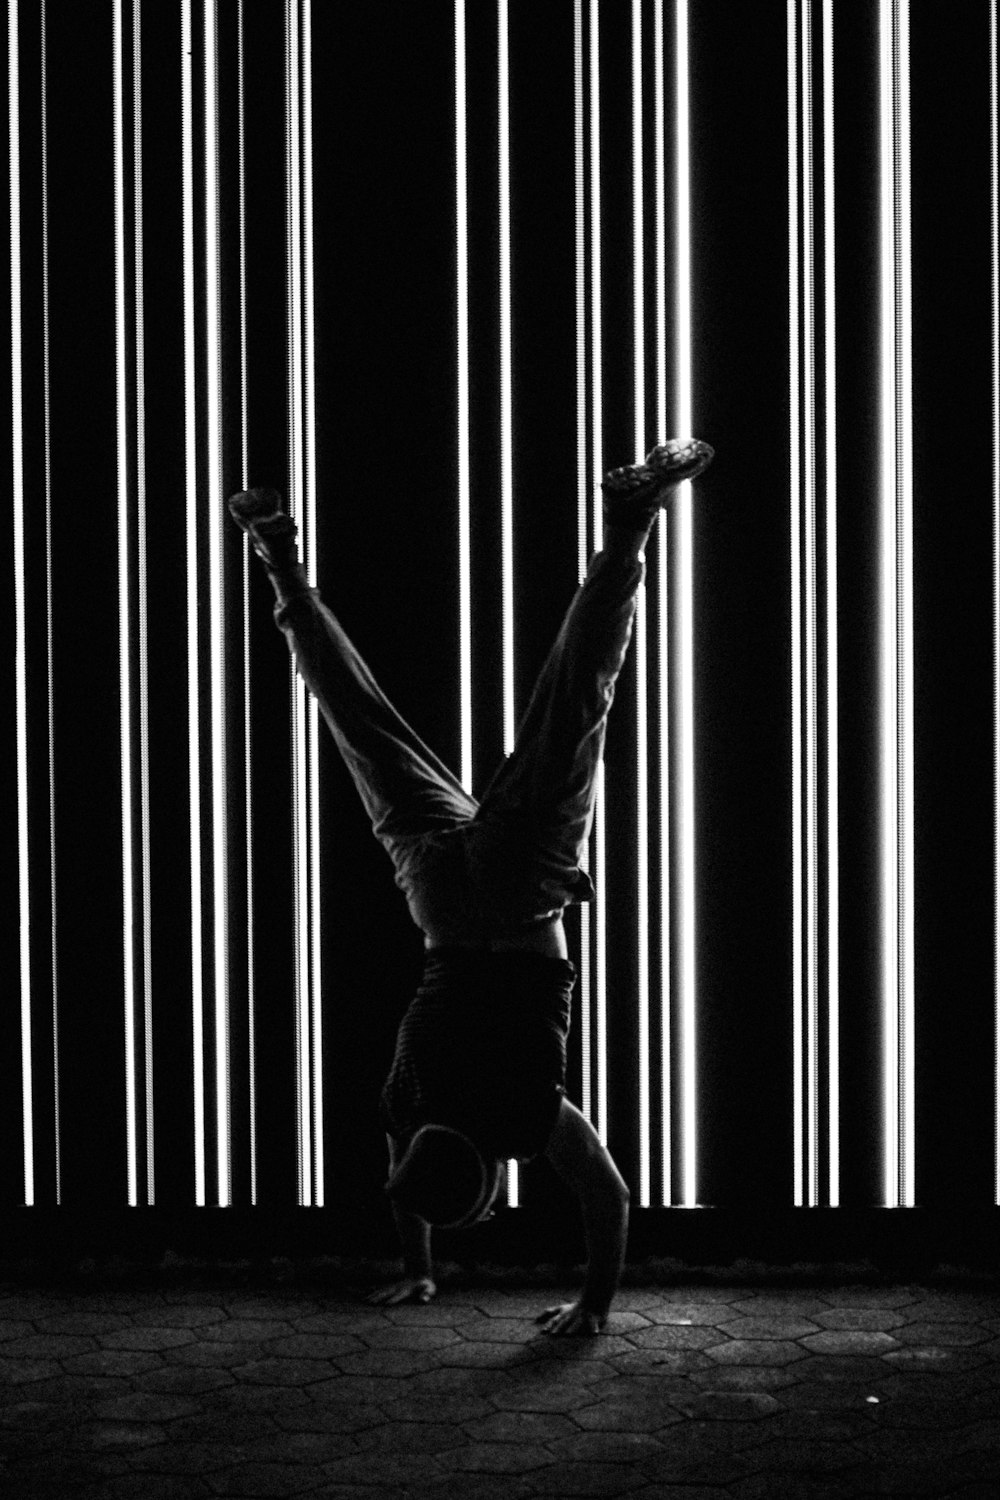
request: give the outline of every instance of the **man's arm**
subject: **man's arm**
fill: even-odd
[[[630,1193],[611,1157],[588,1120],[564,1097],[557,1122],[545,1153],[555,1170],[580,1201],[589,1263],[579,1302],[548,1310],[540,1319],[548,1333],[597,1332],[604,1324],[620,1278],[626,1252]]]
[[[433,1278],[433,1266],[431,1244],[431,1226],[423,1219],[407,1212],[393,1202],[392,1211],[403,1254],[404,1276],[402,1280],[373,1292],[367,1300],[373,1304],[394,1305],[405,1302],[429,1302],[436,1294],[436,1285]],[[396,1164],[396,1149],[394,1139],[387,1134],[391,1176]]]

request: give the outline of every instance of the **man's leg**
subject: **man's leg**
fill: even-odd
[[[630,642],[638,589],[644,575],[644,550],[655,516],[676,485],[701,473],[714,455],[707,443],[668,444],[653,450],[644,464],[613,471],[604,482],[604,548],[593,557],[585,580],[573,600],[542,671],[519,729],[515,749],[487,788],[477,817],[481,822],[513,815],[532,822],[539,838],[571,866],[580,860],[591,824],[608,717],[616,683]]]
[[[316,699],[370,817],[375,834],[392,850],[392,841],[455,826],[472,818],[478,806],[438,757],[422,741],[388,701],[336,618],[309,586],[298,557],[295,527],[274,490],[252,490],[230,500],[231,513],[248,535],[266,567],[277,597],[275,617],[287,640],[297,668]]]

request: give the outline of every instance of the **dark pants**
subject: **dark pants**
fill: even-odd
[[[477,802],[392,707],[332,613],[312,590],[295,594],[276,609],[276,618],[287,639],[299,672],[316,698],[371,819],[374,833],[389,853],[415,922],[435,946],[508,936],[534,922],[558,915],[569,902],[589,899],[594,889],[580,865],[591,825],[608,712],[628,645],[645,563],[629,554],[598,552],[570,606],[518,730],[515,747]]]

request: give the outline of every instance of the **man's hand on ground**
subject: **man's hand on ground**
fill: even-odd
[[[385,1287],[378,1288],[369,1294],[366,1300],[369,1304],[391,1306],[407,1303],[426,1304],[436,1296],[436,1284],[428,1277],[406,1277]]]
[[[576,1335],[590,1336],[600,1333],[605,1325],[606,1319],[584,1308],[579,1301],[575,1301],[549,1308],[535,1319],[536,1323],[542,1325],[542,1332],[546,1334],[567,1336]]]

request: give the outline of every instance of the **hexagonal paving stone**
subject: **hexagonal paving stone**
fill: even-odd
[[[660,1456],[664,1450],[664,1443],[651,1434],[623,1431],[619,1432],[594,1432],[578,1433],[572,1438],[556,1440],[547,1444],[548,1449],[564,1462],[637,1464],[641,1461]]]
[[[419,1490],[400,1491],[399,1500],[415,1500],[416,1495],[422,1500],[534,1500],[538,1493],[535,1477],[530,1470],[524,1477],[510,1474],[496,1475],[466,1471],[443,1475],[426,1482]],[[374,1500],[371,1490],[355,1490],[343,1500]],[[341,1492],[323,1490],[322,1500],[341,1500]]]
[[[820,1332],[819,1324],[806,1319],[765,1314],[760,1316],[746,1316],[730,1319],[718,1325],[719,1332],[735,1339],[762,1339],[795,1340]]]
[[[484,1342],[476,1340],[452,1345],[437,1352],[437,1357],[433,1362],[435,1367],[452,1367],[505,1370],[512,1364],[529,1362],[531,1356],[524,1353],[523,1346],[499,1342]]]
[[[511,1320],[531,1322],[545,1306],[550,1305],[555,1299],[555,1294],[550,1288],[540,1288],[536,1290],[516,1293],[492,1294],[482,1299],[468,1310],[490,1320]]]
[[[412,1392],[406,1395],[379,1402],[379,1409],[382,1414],[382,1420],[405,1422],[449,1422],[457,1424],[490,1415],[495,1409],[492,1402],[472,1395],[462,1396],[434,1395]]]
[[[529,1471],[554,1467],[553,1455],[540,1445],[520,1444],[509,1442],[472,1442],[468,1446],[439,1454],[436,1459],[443,1471],[478,1471],[495,1474],[522,1474]]]
[[[432,1370],[441,1362],[442,1356],[452,1358],[458,1346],[453,1346],[443,1351],[399,1349],[369,1349],[337,1356],[336,1367],[344,1374],[398,1377]],[[323,1365],[324,1376],[329,1376],[331,1366]]]
[[[563,1437],[579,1436],[578,1429],[571,1419],[559,1413],[530,1413],[506,1410],[465,1422],[462,1427],[474,1443],[542,1444]]]
[[[985,1316],[982,1299],[973,1293],[957,1291],[951,1293],[924,1293],[905,1308],[904,1315],[908,1322],[961,1323],[975,1323]]]
[[[679,1412],[686,1416],[709,1420],[742,1421],[755,1421],[781,1411],[780,1401],[766,1392],[751,1391],[704,1390],[693,1394],[687,1399],[673,1398],[673,1403]]]
[[[883,1356],[886,1368],[927,1369],[935,1369],[943,1373],[948,1372],[954,1367],[957,1351],[951,1348],[926,1345],[919,1345],[912,1347],[899,1347]]]
[[[426,1327],[384,1324],[373,1328],[364,1336],[364,1344],[371,1349],[408,1350],[438,1350],[461,1342],[461,1333],[447,1326]]]
[[[813,1321],[830,1330],[889,1331],[903,1324],[905,1320],[900,1312],[892,1309],[879,1307],[836,1307],[813,1315]]]
[[[61,1371],[60,1365],[54,1360],[0,1358],[0,1392],[3,1386],[20,1386],[44,1380],[59,1375]]]
[[[189,1344],[194,1341],[195,1335],[189,1328],[178,1327],[135,1326],[99,1335],[98,1342],[102,1348],[117,1350],[130,1350],[156,1352]]]
[[[917,1302],[921,1292],[914,1288],[849,1285],[829,1289],[824,1294],[823,1300],[832,1308],[862,1307],[872,1308],[901,1309]]]
[[[813,1314],[824,1310],[827,1305],[823,1299],[810,1296],[800,1291],[790,1289],[764,1292],[748,1296],[742,1296],[731,1304],[731,1312],[739,1317],[782,1319],[788,1317],[810,1319]]]
[[[690,1302],[680,1301],[664,1301],[655,1303],[643,1309],[643,1315],[649,1322],[657,1324],[673,1324],[681,1326],[695,1326],[706,1325],[715,1327],[729,1316],[730,1310],[724,1304],[699,1302],[695,1300]]]
[[[353,1438],[356,1451],[367,1452],[375,1448],[386,1449],[394,1454],[418,1453],[437,1454],[468,1446],[469,1438],[460,1426],[450,1423],[384,1421],[380,1426],[357,1432]]]
[[[714,1362],[702,1350],[652,1348],[639,1350],[634,1349],[628,1354],[615,1356],[608,1362],[617,1374],[637,1378],[665,1375],[677,1377],[685,1376],[699,1370],[714,1368]]]
[[[691,1372],[689,1379],[691,1384],[700,1388],[749,1390],[783,1391],[798,1384],[800,1365],[759,1367],[723,1366],[708,1361],[708,1368]]]
[[[435,1368],[416,1374],[406,1382],[405,1392],[401,1386],[399,1394],[411,1392],[424,1395],[476,1395],[491,1398],[495,1391],[512,1388],[504,1371],[443,1365],[440,1360]],[[372,1381],[372,1399],[376,1399],[377,1382]]]
[[[350,1334],[364,1338],[369,1329],[373,1326],[372,1312],[358,1309],[349,1314],[320,1312],[289,1319],[288,1321],[295,1333],[315,1333],[337,1335]],[[428,1309],[415,1309],[422,1312]]]
[[[35,1323],[25,1320],[6,1319],[0,1316],[0,1345],[8,1341],[32,1336],[36,1331]]]
[[[148,1393],[134,1393],[102,1402],[95,1409],[95,1415],[106,1421],[116,1422],[131,1421],[150,1423],[168,1422],[176,1418],[195,1414],[199,1409],[197,1402],[183,1397]]]
[[[261,1497],[265,1500],[275,1500],[280,1497],[300,1494],[317,1488],[325,1478],[323,1469],[296,1464],[286,1465],[269,1463],[243,1465],[206,1476],[208,1485],[213,1492],[220,1495],[246,1497]]]
[[[128,1313],[113,1314],[106,1311],[82,1310],[68,1310],[58,1313],[52,1313],[36,1320],[36,1326],[39,1332],[56,1334],[96,1336],[132,1326],[132,1315]]]
[[[895,1337],[898,1342],[906,1345],[925,1344],[941,1347],[968,1347],[991,1341],[989,1333],[977,1324],[939,1321],[911,1321],[896,1331]]]
[[[254,1360],[234,1368],[231,1372],[237,1381],[261,1385],[299,1387],[328,1377],[330,1371],[324,1361],[275,1357]]]
[[[77,1440],[84,1445],[97,1449],[113,1449],[128,1450],[163,1444],[166,1439],[166,1429],[158,1424],[131,1422],[126,1423],[104,1422],[99,1421],[84,1424],[79,1430]]]
[[[162,1368],[164,1363],[159,1353],[139,1351],[98,1349],[88,1353],[75,1356],[62,1362],[64,1370],[69,1374],[96,1375],[116,1375],[131,1377]]]
[[[96,1346],[93,1337],[76,1335],[36,1334],[6,1342],[3,1347],[3,1360],[50,1360],[57,1361],[94,1350]]]
[[[229,1317],[223,1322],[210,1325],[199,1331],[199,1338],[209,1342],[220,1341],[225,1343],[244,1342],[260,1343],[267,1340],[291,1335],[294,1331],[288,1321],[265,1318]]]
[[[322,1405],[348,1402],[373,1403],[408,1394],[414,1388],[411,1379],[405,1375],[398,1376],[349,1375],[332,1372],[329,1379],[311,1385],[304,1389],[307,1400]]]
[[[306,1403],[274,1412],[275,1423],[283,1430],[295,1432],[327,1432],[353,1434],[372,1429],[380,1429],[386,1424],[386,1414],[382,1407],[369,1403],[346,1403],[342,1404],[307,1402]]]
[[[362,1350],[367,1346],[358,1338],[351,1335],[317,1334],[303,1334],[299,1333],[267,1341],[265,1347],[269,1356],[315,1359],[332,1359],[341,1354]]]
[[[145,1391],[196,1396],[234,1384],[234,1377],[227,1371],[194,1367],[175,1367],[151,1371],[141,1377],[136,1383],[137,1387]]]
[[[488,1321],[487,1314],[477,1308],[457,1305],[439,1301],[422,1306],[404,1304],[383,1309],[383,1319],[391,1323],[402,1325],[435,1326],[476,1329]]]
[[[652,1433],[681,1420],[680,1412],[672,1403],[679,1399],[672,1394],[670,1402],[662,1392],[652,1391],[645,1393],[622,1389],[620,1384],[612,1397],[574,1410],[572,1414],[574,1422],[586,1431],[609,1432],[641,1432]]]
[[[69,1411],[81,1403],[101,1401],[128,1394],[133,1383],[124,1377],[114,1376],[60,1374],[54,1377],[36,1382],[22,1388],[30,1391],[37,1399],[57,1404]]]
[[[157,1310],[157,1325],[161,1327],[182,1327],[198,1329],[224,1321],[227,1315],[223,1308],[215,1305],[180,1304],[176,1306],[166,1306]]]
[[[707,1485],[687,1486],[662,1483],[654,1485],[643,1485],[629,1492],[631,1500],[731,1500],[730,1490]]]
[[[535,1337],[538,1331],[534,1318],[497,1317],[479,1319],[473,1324],[463,1325],[457,1330],[460,1336],[470,1343],[498,1343],[523,1344]],[[539,1309],[536,1304],[536,1316]]]
[[[835,1355],[865,1356],[886,1354],[899,1347],[896,1338],[888,1333],[858,1330],[827,1331],[801,1338],[801,1346],[812,1353]]]
[[[761,1437],[767,1444],[773,1440],[842,1442],[849,1445],[865,1441],[880,1427],[877,1409],[862,1405],[852,1407],[783,1409],[768,1417],[767,1421],[759,1424]]]
[[[242,1298],[226,1299],[224,1305],[227,1317],[232,1321],[259,1321],[271,1323],[320,1311],[319,1303],[306,1297],[290,1299],[269,1295],[258,1298]]]
[[[326,1484],[364,1484],[369,1486],[372,1500],[386,1488],[395,1487],[405,1488],[407,1492],[448,1472],[444,1464],[454,1467],[453,1460],[456,1452],[465,1450],[453,1450],[442,1455],[410,1454],[400,1457],[377,1449],[365,1453],[339,1459],[324,1465]]]
[[[763,1365],[786,1365],[805,1357],[805,1351],[798,1345],[787,1341],[751,1340],[736,1339],[727,1343],[715,1344],[705,1350],[706,1356],[722,1364]]]
[[[712,1327],[681,1326],[676,1324],[661,1324],[631,1333],[627,1336],[629,1345],[639,1349],[702,1350],[719,1342],[718,1332]]]

